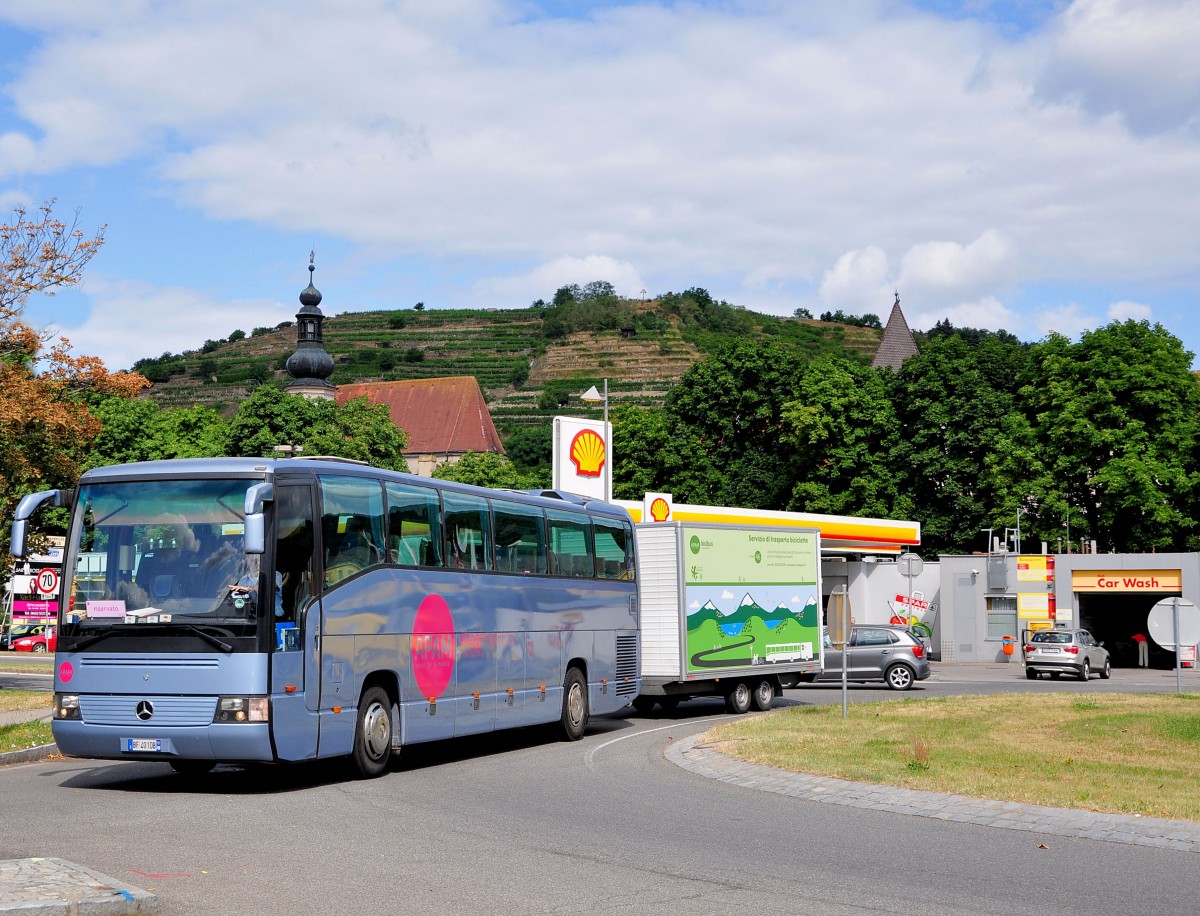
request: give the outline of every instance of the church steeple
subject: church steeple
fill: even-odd
[[[307,397],[333,399],[335,388],[328,380],[334,369],[333,358],[324,350],[322,326],[324,317],[319,307],[323,297],[313,284],[312,275],[315,270],[315,252],[310,252],[309,274],[310,280],[308,287],[302,291],[299,297],[301,307],[296,315],[297,337],[297,350],[288,359],[284,367],[293,380],[284,387],[287,392]]]
[[[896,289],[894,304],[883,334],[880,345],[872,363],[872,368],[886,367],[894,371],[898,370],[905,359],[917,353],[918,348],[901,310],[899,293]]]

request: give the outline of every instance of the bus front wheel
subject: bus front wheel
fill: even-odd
[[[560,722],[566,740],[575,741],[583,737],[589,718],[589,707],[586,681],[578,668],[573,667],[568,670],[564,683],[562,712]]]
[[[356,732],[352,755],[355,768],[363,777],[372,778],[381,775],[387,768],[391,754],[392,732],[391,702],[385,690],[378,686],[372,686],[365,691],[359,705]]]

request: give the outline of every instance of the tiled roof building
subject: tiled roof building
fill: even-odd
[[[504,453],[503,448],[477,380],[470,376],[431,379],[358,383],[337,386],[335,400],[340,405],[365,395],[371,403],[387,405],[393,422],[408,434],[409,444],[405,454],[411,473],[429,476],[436,465],[448,460],[456,460],[468,451]]]
[[[914,339],[901,310],[899,296],[897,291],[894,305],[886,325],[882,339],[872,363],[873,368],[885,367],[897,371],[905,359],[919,352]]]

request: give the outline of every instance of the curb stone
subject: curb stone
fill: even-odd
[[[739,760],[720,751],[714,745],[701,742],[702,734],[674,741],[665,751],[666,760],[701,776],[736,785],[813,801],[1051,835],[1091,839],[1117,843],[1164,848],[1200,854],[1200,822],[1133,816],[1026,804],[907,789],[794,772]]]
[[[54,857],[37,857],[0,862],[0,913],[11,912],[22,914],[50,914],[60,916],[126,916],[130,914],[149,914],[158,911],[158,899],[155,894],[115,880],[91,869]]]

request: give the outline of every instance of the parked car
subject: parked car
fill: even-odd
[[[46,624],[14,623],[7,632],[0,632],[0,650],[12,650],[14,647],[13,643],[19,638],[38,634],[44,631]]]
[[[1054,628],[1036,631],[1024,647],[1027,679],[1036,679],[1043,671],[1055,679],[1065,672],[1070,672],[1084,681],[1088,680],[1092,671],[1098,672],[1101,678],[1109,679],[1111,671],[1110,655],[1103,643],[1097,642],[1087,630]]]
[[[915,682],[929,678],[931,671],[925,645],[908,627],[897,625],[855,625],[851,629],[846,680],[854,682],[882,681],[893,690],[909,690]],[[823,681],[840,681],[842,677],[843,653],[832,645],[827,634],[825,638],[824,669],[817,679]]]
[[[30,626],[30,632],[18,634],[12,640],[12,649],[19,652],[24,651],[39,653],[53,652],[56,648],[56,627],[38,624]]]

